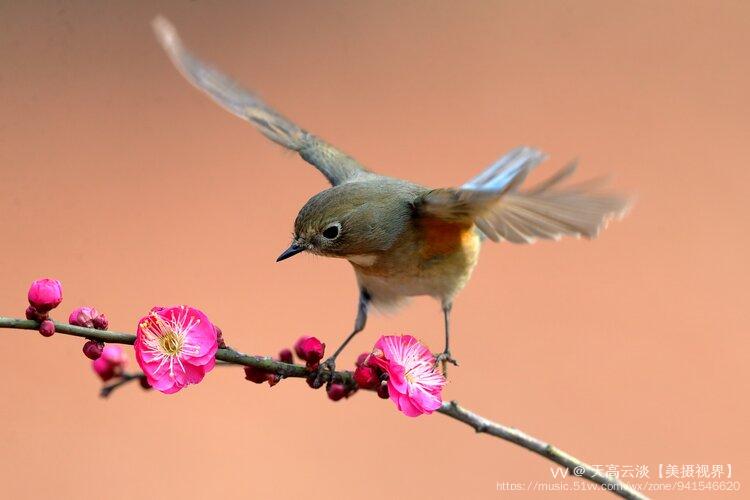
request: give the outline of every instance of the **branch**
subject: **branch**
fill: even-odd
[[[437,412],[469,425],[478,433],[485,433],[513,443],[542,456],[572,471],[575,476],[584,478],[602,486],[604,491],[609,491],[621,497],[629,499],[646,499],[647,497],[615,478],[607,475],[590,465],[545,442],[516,429],[489,420],[459,406],[455,401],[443,403]],[[217,360],[232,364],[255,367],[287,378],[307,378],[311,373],[305,366],[280,362],[268,357],[246,355],[230,348],[218,349],[216,356]],[[136,335],[87,328],[54,322],[56,332],[97,341],[133,345]],[[39,322],[14,318],[0,317],[0,328],[38,330]],[[141,372],[124,375],[119,381],[104,387],[101,395],[107,395],[117,388],[141,377]],[[351,371],[337,371],[332,374],[323,373],[323,381],[332,379],[343,383],[354,384]]]
[[[477,433],[485,433],[516,444],[565,467],[577,477],[582,477],[602,486],[604,490],[609,491],[624,498],[633,499],[644,499],[648,498],[626,484],[613,477],[607,475],[590,465],[574,457],[550,444],[516,429],[489,420],[459,406],[455,400],[450,402],[444,402],[438,412],[458,420],[474,428]]]

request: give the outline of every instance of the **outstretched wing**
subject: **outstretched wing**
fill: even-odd
[[[628,199],[620,196],[596,192],[590,183],[558,188],[561,181],[570,176],[576,169],[575,161],[564,167],[548,179],[526,191],[517,190],[530,171],[545,159],[545,154],[532,148],[522,147],[511,151],[476,177],[458,188],[436,189],[425,194],[415,204],[420,215],[448,220],[472,220],[486,236],[494,241],[506,240],[515,243],[531,243],[539,239],[559,239],[563,236],[595,238],[610,219],[624,215],[629,205]]]
[[[272,141],[296,152],[320,171],[332,185],[338,185],[369,174],[357,161],[301,128],[272,109],[256,96],[238,85],[227,76],[193,56],[184,46],[173,25],[163,17],[156,17],[153,22],[155,32],[161,44],[174,64],[188,81],[207,94],[216,102],[228,111],[248,121]]]

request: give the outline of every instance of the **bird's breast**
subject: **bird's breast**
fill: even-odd
[[[392,248],[385,252],[378,254],[374,260],[369,259],[348,259],[353,263],[362,284],[369,290],[373,289],[375,295],[404,296],[427,295],[444,298],[453,297],[466,283],[477,262],[480,245],[480,237],[473,224],[457,223],[431,219],[417,221]]]
[[[423,218],[416,225],[416,229],[419,235],[419,252],[422,259],[427,259],[459,253],[472,252],[473,248],[476,243],[476,232],[473,224],[450,222],[433,218]]]

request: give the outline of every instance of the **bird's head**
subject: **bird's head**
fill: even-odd
[[[347,258],[353,256],[374,254],[388,249],[396,238],[404,229],[409,220],[410,210],[408,204],[395,202],[394,197],[378,187],[352,183],[332,187],[312,197],[299,212],[296,219],[292,244],[277,258],[278,262],[304,251],[323,256]]]

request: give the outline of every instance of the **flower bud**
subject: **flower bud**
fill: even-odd
[[[303,357],[304,353],[302,350],[302,345],[306,340],[310,338],[309,336],[301,336],[294,345],[294,350],[297,357],[303,360],[305,359]]]
[[[281,379],[281,377],[277,374],[273,373],[268,375],[267,379],[270,387],[272,387],[276,385]]]
[[[319,362],[323,357],[325,352],[325,344],[320,342],[316,337],[302,337],[295,345],[295,350],[298,356],[307,362],[307,366],[311,368],[316,367]]]
[[[98,314],[100,315],[96,316],[92,319],[93,326],[95,329],[102,330],[107,330],[108,326],[108,321],[107,317],[103,314]]]
[[[251,381],[255,383],[260,384],[264,382],[268,379],[269,372],[259,368],[252,366],[247,366],[244,368],[245,374],[245,379]]]
[[[389,398],[389,394],[388,387],[387,383],[382,383],[377,389],[377,395],[382,399],[387,399]]]
[[[346,388],[343,384],[337,383],[328,385],[327,392],[329,398],[333,401],[338,401],[346,396],[347,392],[348,392]]]
[[[46,313],[43,314],[38,312],[34,307],[30,305],[26,309],[25,313],[26,319],[34,321],[41,322],[48,318],[48,314]]]
[[[282,362],[291,364],[294,362],[293,357],[292,351],[290,349],[284,348],[286,349],[282,349],[279,353],[279,360]]]
[[[70,313],[68,322],[72,325],[90,328],[94,328],[94,318],[98,317],[99,315],[98,311],[92,307],[83,306],[75,309]]]
[[[92,362],[92,367],[99,377],[105,382],[116,376],[121,375],[127,362],[123,349],[120,346],[111,344],[104,346],[100,357]]]
[[[368,366],[358,366],[355,370],[353,376],[354,379],[359,386],[364,389],[376,389],[380,383],[379,377],[375,370]]]
[[[364,366],[364,365],[370,355],[371,354],[369,352],[361,353],[357,358],[355,364],[357,367]]]
[[[104,344],[100,342],[92,340],[88,340],[84,345],[82,350],[86,357],[92,360],[96,360],[100,358],[102,354],[104,348]]]
[[[50,320],[45,320],[40,323],[39,330],[40,334],[45,337],[51,337],[55,332],[55,328],[54,323]]]
[[[60,304],[62,300],[62,288],[61,284],[58,280],[50,279],[40,279],[33,282],[28,291],[28,302],[40,313],[46,313]]]
[[[316,373],[311,373],[306,379],[307,385],[313,389],[318,389],[323,386],[325,382],[322,378],[323,377],[318,377]]]
[[[101,356],[92,362],[92,367],[93,369],[101,379],[104,383],[105,382],[111,379],[115,376],[115,372],[112,365],[108,361]]]
[[[222,348],[222,349],[227,347],[225,342],[223,338],[223,334],[221,329],[217,326],[213,324],[217,337],[217,342],[218,348]]]

